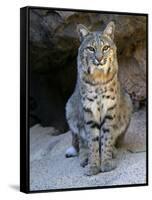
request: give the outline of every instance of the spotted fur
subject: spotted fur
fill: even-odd
[[[118,77],[118,67],[116,50],[116,46],[113,39],[115,26],[113,22],[110,22],[103,32],[90,32],[87,28],[82,25],[78,25],[77,30],[80,38],[81,44],[79,48],[77,60],[78,74],[76,87],[74,92],[68,101],[66,107],[66,115],[69,126],[72,133],[72,145],[79,154],[80,162],[81,166],[85,167],[85,174],[92,175],[102,172],[109,171],[116,167],[116,160],[113,158],[116,151],[115,146],[118,137],[126,131],[130,121],[132,109],[132,104],[129,96],[121,89]]]

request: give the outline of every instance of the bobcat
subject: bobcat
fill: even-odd
[[[115,158],[116,150],[115,146],[118,138],[125,133],[131,119],[132,107],[132,103],[128,94],[123,91],[118,80],[118,66],[116,48],[114,41],[114,34],[115,26],[114,22],[110,22],[103,32],[91,32],[84,26],[80,24],[77,27],[77,31],[79,35],[81,44],[78,51],[77,66],[78,75],[75,90],[71,97],[69,99],[66,105],[66,116],[72,135],[72,145],[66,152],[66,157],[75,156],[79,154],[80,164],[84,169],[86,175],[94,175],[100,172],[105,172],[113,170],[116,166],[117,163]]]

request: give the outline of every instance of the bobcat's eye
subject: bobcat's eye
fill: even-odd
[[[105,45],[103,48],[104,53],[105,52],[109,50],[110,46],[109,45]]]
[[[95,52],[95,50],[92,46],[88,46],[87,49],[92,52]]]

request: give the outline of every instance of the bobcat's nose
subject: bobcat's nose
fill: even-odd
[[[101,54],[97,54],[95,57],[95,62],[98,64],[100,64],[103,58],[103,55]]]

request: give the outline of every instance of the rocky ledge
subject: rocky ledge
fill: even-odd
[[[83,174],[83,169],[79,163],[78,157],[70,158],[65,158],[65,152],[67,148],[71,145],[71,137],[70,132],[56,136],[56,129],[52,128],[53,127],[44,128],[39,125],[33,126],[30,130],[30,190],[39,190],[72,188],[76,188],[100,186],[124,185],[137,184],[142,184],[146,183],[146,114],[145,110],[141,110],[134,113],[130,126],[127,132],[123,142],[122,146],[119,150],[117,157],[118,161],[118,167],[113,171],[104,173],[100,173],[92,177],[88,177]]]

